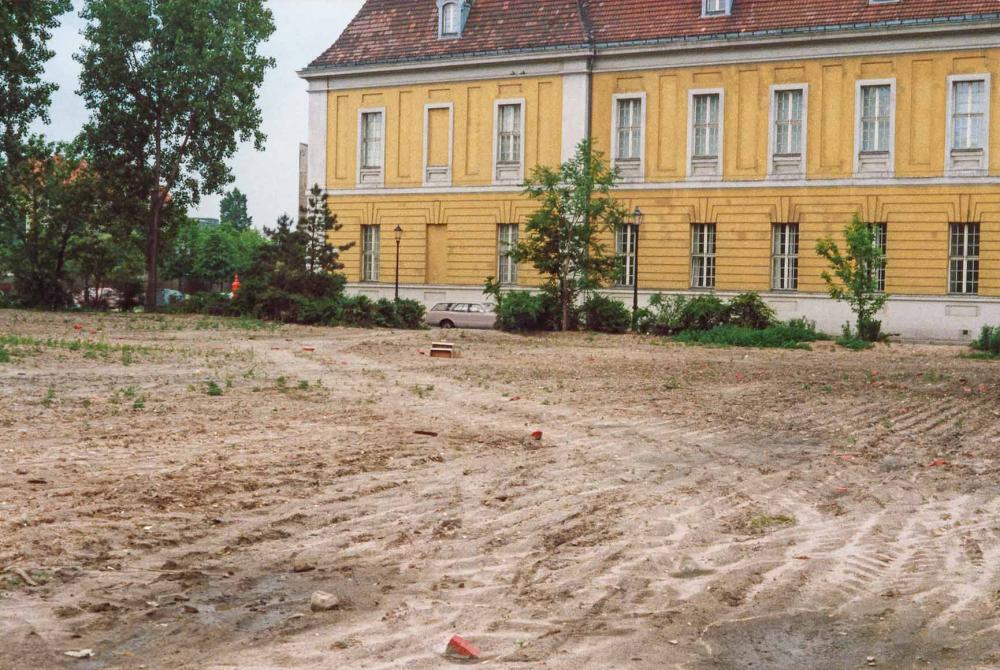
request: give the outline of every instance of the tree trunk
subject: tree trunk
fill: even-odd
[[[160,225],[161,209],[161,200],[160,196],[154,196],[151,215],[147,231],[146,265],[147,275],[147,280],[145,300],[145,311],[150,312],[155,312],[157,307],[156,303],[157,289],[158,242]]]

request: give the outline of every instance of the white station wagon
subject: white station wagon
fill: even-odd
[[[428,311],[425,317],[425,322],[432,327],[449,328],[474,328],[491,329],[495,327],[496,315],[494,305],[487,303],[437,303],[432,309]]]

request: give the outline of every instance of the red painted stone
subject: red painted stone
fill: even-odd
[[[446,654],[453,655],[465,658],[479,658],[481,653],[477,648],[458,635],[454,635],[448,643],[446,650]]]

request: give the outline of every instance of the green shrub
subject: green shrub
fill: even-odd
[[[344,297],[342,301],[341,323],[344,325],[358,327],[373,327],[375,324],[375,305],[371,299],[363,295],[358,296]]]
[[[620,334],[628,331],[631,324],[631,314],[627,307],[619,301],[599,294],[592,294],[583,305],[583,317],[587,330],[606,333]]]
[[[306,325],[332,325],[340,322],[343,314],[343,301],[342,297],[320,298],[309,298],[302,296],[297,296],[297,307],[294,322]]]
[[[193,314],[204,314],[218,316],[227,316],[237,314],[232,302],[226,294],[205,292],[188,295],[184,301],[161,307],[159,311],[168,312],[177,312]]]
[[[827,338],[818,332],[813,324],[800,319],[773,325],[763,329],[756,329],[731,325],[718,326],[708,330],[687,330],[677,335],[676,340],[686,343],[716,346],[752,347],[763,348],[809,348],[807,343]]]
[[[728,323],[735,326],[756,329],[764,329],[772,325],[777,321],[775,312],[760,297],[756,292],[749,292],[735,296],[728,304]]]
[[[699,295],[688,300],[681,309],[678,330],[682,331],[689,330],[710,330],[718,326],[725,325],[728,321],[728,311],[726,303],[714,295]]]
[[[984,326],[982,330],[979,338],[972,343],[972,348],[976,350],[1000,357],[1000,326]]]
[[[511,291],[505,295],[497,313],[497,326],[502,330],[510,332],[525,332],[543,330],[543,311],[542,296],[533,294],[523,291]]]
[[[11,358],[9,353],[2,344],[0,347],[0,363],[9,363]]]
[[[661,336],[673,335],[680,330],[681,314],[688,300],[685,296],[679,295],[666,296],[662,294],[655,294],[650,300],[648,307],[641,310],[637,316],[638,327],[641,332]]]
[[[417,301],[408,299],[403,299],[396,303],[396,328],[417,329],[424,327],[424,319],[426,310],[423,304]]]
[[[860,351],[870,349],[874,347],[874,343],[855,334],[852,330],[850,323],[845,323],[842,329],[842,335],[834,341],[840,346],[855,351]]]

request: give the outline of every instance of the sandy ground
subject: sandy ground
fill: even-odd
[[[515,668],[806,668],[1000,668],[1000,363],[965,359],[962,348],[900,345],[854,354],[820,343],[811,352],[691,348],[647,339],[579,335],[520,337],[488,332],[453,333],[463,357],[436,361],[421,353],[438,334],[274,327],[196,317],[72,316],[0,311],[0,336],[24,336],[0,371],[0,571],[0,667],[4,670],[380,668],[440,669],[449,665],[440,653],[455,632],[482,648],[486,664]],[[338,608],[313,614],[308,601],[316,590],[336,595]],[[95,655],[80,660],[63,654],[86,649]]]

